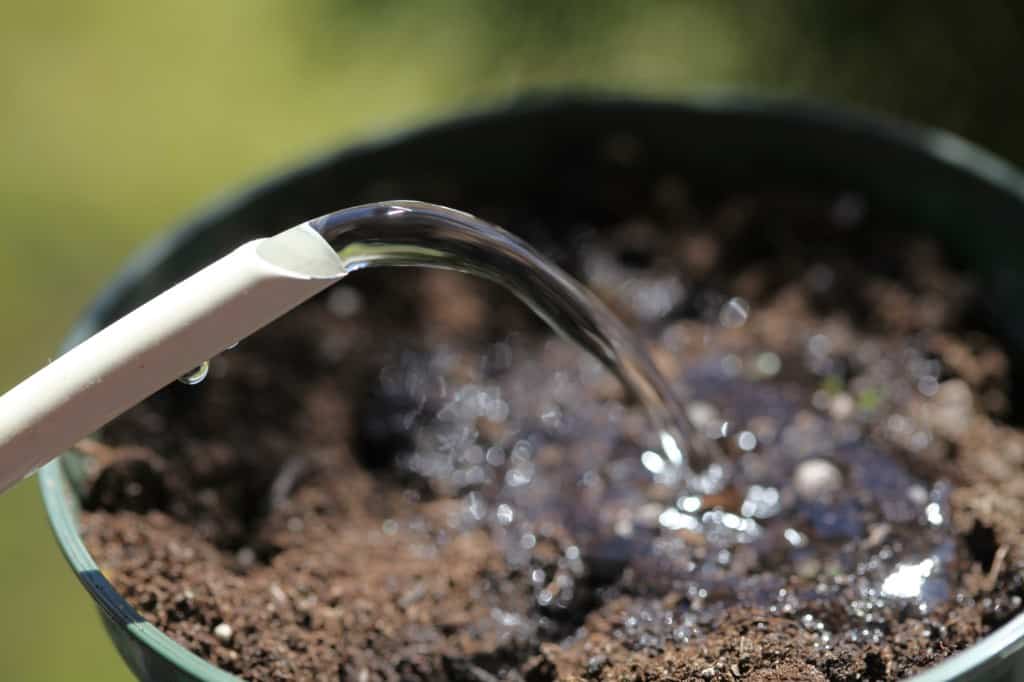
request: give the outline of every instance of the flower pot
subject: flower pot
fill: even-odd
[[[561,97],[520,102],[512,107],[466,117],[378,143],[341,151],[254,189],[180,229],[129,266],[72,331],[70,346],[244,241],[275,232],[310,217],[365,200],[373,182],[382,178],[465,177],[514,197],[517,188],[543,183],[551,150],[595,143],[627,130],[639,136],[652,156],[721,186],[736,186],[765,176],[806,186],[819,184],[857,188],[871,204],[931,232],[983,286],[990,322],[1013,353],[1024,349],[1024,320],[999,314],[1012,309],[1024,292],[1024,178],[1003,162],[947,133],[919,129],[815,107],[742,99],[695,100],[678,104],[594,97]],[[228,680],[234,678],[186,650],[139,616],[105,579],[78,534],[79,495],[84,474],[81,454],[69,453],[44,468],[39,477],[46,507],[62,551],[97,605],[110,636],[133,672],[143,680]],[[1024,677],[1024,615],[1020,615],[988,637],[919,676],[916,680],[1012,680]]]

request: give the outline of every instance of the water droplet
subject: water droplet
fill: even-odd
[[[720,363],[722,371],[727,377],[736,377],[742,369],[742,360],[736,354],[728,354],[722,358]]]
[[[523,618],[517,614],[500,610],[502,609],[494,608],[491,613],[493,618],[505,627],[510,628],[519,627],[523,625]]]
[[[802,547],[807,544],[807,539],[805,535],[794,528],[787,528],[784,532],[784,536],[788,543],[794,547]]]
[[[478,521],[483,520],[487,510],[486,505],[481,495],[476,492],[471,492],[467,497],[467,510],[472,517]]]
[[[696,496],[686,496],[681,498],[677,501],[677,505],[685,512],[694,513],[700,510],[703,504],[701,498]]]
[[[755,368],[759,374],[765,377],[772,377],[779,373],[781,369],[781,360],[779,356],[772,352],[763,352],[758,355],[755,360]]]
[[[933,397],[938,393],[939,387],[939,383],[936,377],[932,376],[924,376],[919,379],[917,385],[918,391],[923,395],[927,397]]]
[[[505,477],[505,481],[508,486],[513,487],[518,487],[526,485],[532,481],[533,475],[533,469],[532,465],[525,465],[518,468],[507,470]]]
[[[657,475],[664,471],[665,467],[665,461],[660,455],[652,451],[648,450],[642,453],[641,457],[641,461],[644,467],[653,474]]]
[[[907,492],[907,498],[917,505],[924,505],[928,503],[928,493],[924,486],[915,483],[908,487]]]
[[[735,297],[727,301],[722,307],[719,312],[719,321],[721,325],[727,328],[737,328],[743,326],[749,316],[750,308],[748,303],[743,298]]]
[[[508,504],[500,504],[497,509],[496,514],[496,518],[501,525],[510,525],[514,519],[515,515],[514,511]]]
[[[895,571],[886,578],[881,588],[884,595],[892,597],[910,599],[919,597],[925,582],[937,565],[934,559],[928,558],[917,564],[900,564]]]
[[[486,462],[492,466],[501,466],[506,460],[504,449],[499,446],[493,446],[488,449],[485,456]]]
[[[700,530],[701,526],[700,522],[694,517],[682,513],[670,507],[665,509],[659,516],[659,524],[663,527],[670,530],[679,530],[683,529],[696,532]]]
[[[808,352],[813,356],[817,358],[825,358],[831,353],[832,347],[832,342],[826,335],[818,333],[811,336],[807,343]]]
[[[202,383],[208,376],[210,369],[210,365],[209,361],[204,361],[204,362],[189,372],[179,378],[178,381],[186,385],[193,386]]]
[[[927,504],[925,511],[926,517],[928,522],[933,525],[938,526],[942,525],[944,522],[944,517],[940,505],[935,502]]]
[[[741,512],[745,517],[768,518],[777,514],[781,509],[781,496],[777,488],[769,486],[752,485],[748,490],[741,507]]]

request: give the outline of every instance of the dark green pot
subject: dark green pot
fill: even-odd
[[[368,199],[368,188],[374,181],[445,177],[463,179],[508,197],[549,177],[551,150],[594,144],[624,130],[635,133],[656,160],[725,187],[765,178],[851,188],[863,193],[870,203],[934,233],[983,284],[993,325],[1017,354],[1024,346],[1024,316],[1005,317],[1024,297],[1024,177],[1002,161],[952,135],[814,107],[734,98],[667,103],[593,97],[563,97],[526,101],[509,108],[463,118],[378,143],[342,151],[257,188],[181,229],[129,266],[77,325],[67,343],[72,345],[247,239],[268,235],[313,216]],[[80,455],[69,453],[41,470],[40,481],[46,508],[63,553],[99,607],[103,622],[129,667],[143,680],[227,680],[236,679],[193,655],[144,620],[118,594],[100,572],[78,535]],[[943,680],[1024,680],[1024,614],[973,647],[914,679],[923,682]]]

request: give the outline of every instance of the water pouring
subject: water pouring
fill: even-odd
[[[634,336],[599,299],[520,238],[467,213],[423,202],[391,201],[344,209],[316,218],[272,237],[248,242],[88,339],[0,397],[0,491],[7,488],[174,379],[194,385],[206,378],[210,359],[353,272],[374,267],[426,267],[448,269],[484,277],[509,289],[557,332],[579,344],[609,368],[647,409],[661,454],[649,450],[646,458],[665,458],[658,474],[674,483],[705,470],[714,445],[691,429],[680,403]]]

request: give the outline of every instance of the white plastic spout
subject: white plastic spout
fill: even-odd
[[[92,336],[0,397],[0,493],[79,441],[179,377],[302,303],[345,276],[341,260],[325,239],[305,223],[271,238],[248,242]]]

